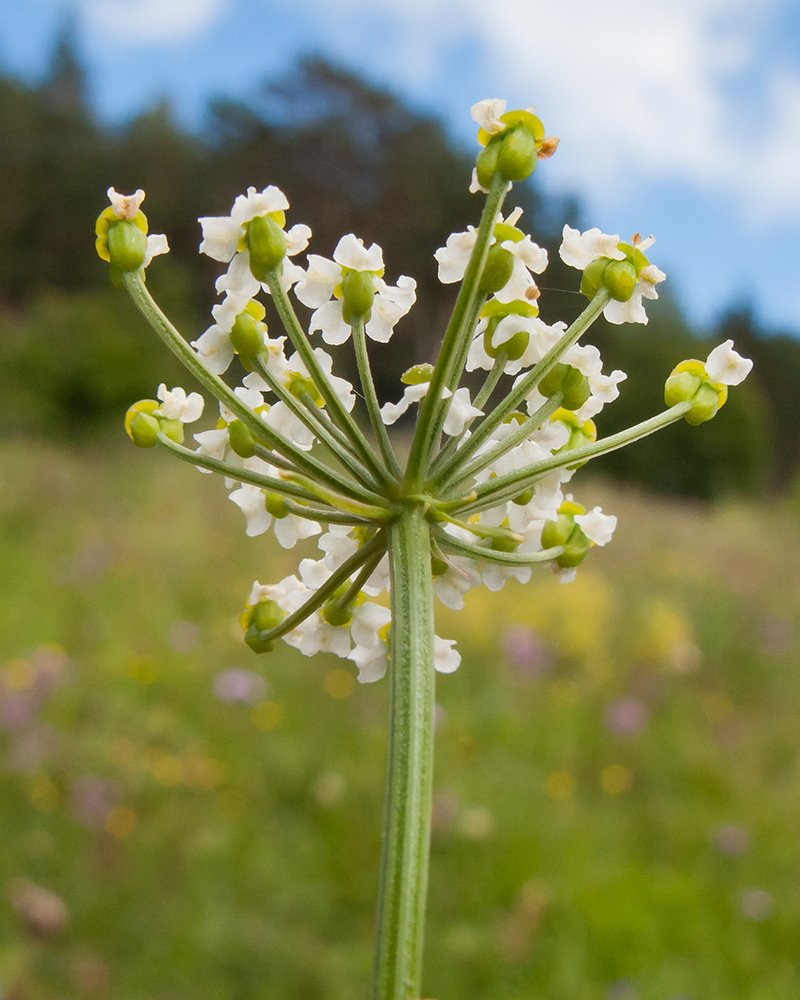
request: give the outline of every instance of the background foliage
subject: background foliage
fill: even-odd
[[[403,272],[418,278],[420,299],[390,346],[373,351],[380,397],[397,396],[397,376],[412,362],[433,358],[454,291],[438,284],[433,252],[453,232],[475,222],[480,203],[466,191],[473,154],[454,145],[435,121],[364,81],[317,58],[308,58],[282,79],[268,82],[247,102],[215,101],[201,131],[190,135],[173,120],[166,102],[116,130],[97,121],[87,100],[83,73],[66,35],[55,52],[49,77],[40,87],[27,87],[10,78],[0,79],[0,184],[4,193],[0,209],[0,360],[6,388],[0,400],[0,428],[72,438],[118,421],[132,400],[153,395],[158,381],[179,380],[179,373],[109,282],[93,251],[91,229],[109,183],[124,191],[144,187],[152,231],[167,233],[173,251],[150,270],[152,290],[192,340],[209,324],[216,264],[198,256],[198,216],[228,213],[234,197],[249,185],[277,184],[289,194],[294,219],[307,222],[314,231],[313,251],[330,255],[340,235],[351,231],[384,247],[390,281]],[[738,348],[756,359],[755,376],[729,402],[725,419],[695,430],[680,426],[664,433],[655,448],[634,448],[606,460],[608,472],[663,491],[705,497],[733,490],[752,492],[783,486],[791,479],[800,447],[790,419],[791,389],[800,374],[800,344],[787,336],[765,336],[742,306],[721,321],[720,328],[701,338],[688,328],[668,290],[651,310],[649,328],[608,328],[601,320],[593,335],[606,354],[607,367],[618,366],[631,374],[618,404],[601,417],[601,430],[609,432],[654,413],[662,404],[663,382],[675,363],[690,355],[704,357],[710,345],[733,333]],[[563,222],[589,227],[576,202],[543,203],[534,184],[516,185],[511,201],[522,205],[535,238],[550,250],[551,265],[543,281],[542,316],[548,321],[575,316],[581,305],[576,272],[563,267],[556,253]]]

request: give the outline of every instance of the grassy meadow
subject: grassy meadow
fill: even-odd
[[[244,646],[237,620],[254,578],[277,582],[298,559],[264,538],[246,539],[242,515],[227,499],[221,482],[157,454],[136,450],[122,434],[81,451],[20,442],[0,450],[0,996],[12,1000],[349,1000],[367,996],[380,834],[388,685],[356,686],[349,661],[303,657],[283,645],[258,658]],[[457,674],[438,678],[437,755],[425,997],[450,1000],[792,1000],[800,996],[800,674],[799,670],[800,514],[789,505],[733,501],[704,506],[649,496],[581,477],[577,498],[620,516],[614,544],[591,553],[571,586],[540,570],[529,585],[471,593],[461,614],[437,607],[437,634],[457,639],[464,660]]]

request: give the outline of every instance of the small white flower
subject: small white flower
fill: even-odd
[[[468,424],[476,417],[483,415],[483,411],[471,405],[469,389],[465,387],[457,388],[450,401],[449,406],[443,427],[444,433],[452,437],[460,435]]]
[[[410,309],[416,298],[416,280],[407,276],[400,276],[397,286],[389,286],[382,278],[384,266],[381,248],[376,243],[367,248],[353,233],[341,238],[334,252],[332,261],[317,255],[308,255],[309,267],[295,287],[295,294],[302,303],[315,310],[309,322],[309,332],[321,331],[323,339],[327,344],[336,345],[344,343],[351,335],[351,327],[343,318],[341,291],[340,287],[347,270],[373,273],[375,292],[370,317],[364,330],[371,339],[384,343],[390,340],[394,326]]]
[[[747,377],[753,366],[753,361],[738,354],[733,348],[733,341],[729,339],[711,351],[705,363],[705,370],[711,382],[727,385],[738,385]]]
[[[456,640],[449,640],[434,636],[434,666],[437,672],[444,673],[451,673],[458,669],[461,662],[461,654],[454,648]]]
[[[285,195],[276,186],[269,186],[259,193],[254,187],[249,187],[246,195],[239,195],[235,200],[230,216],[224,217],[203,217],[198,220],[202,226],[203,238],[199,248],[201,252],[220,262],[229,262],[237,252],[239,240],[245,235],[246,225],[255,217],[289,209],[289,203]]]
[[[436,250],[434,256],[439,266],[438,275],[440,283],[454,283],[462,279],[477,239],[477,231],[470,225],[466,231],[453,233],[447,238],[446,245]]]
[[[567,265],[583,270],[596,259],[603,257],[619,260],[625,259],[625,253],[617,248],[620,241],[619,235],[605,235],[596,227],[583,233],[565,224],[562,233],[562,243],[558,253]]]
[[[359,670],[357,681],[361,683],[372,683],[382,679],[386,674],[388,666],[388,646],[385,642],[370,646],[362,646],[356,645],[347,656],[356,664]]]
[[[253,485],[244,484],[229,494],[229,499],[240,507],[246,518],[247,523],[246,534],[250,537],[255,537],[266,532],[270,526],[272,518],[265,505],[266,496],[263,490]]]
[[[154,413],[167,419],[177,420],[183,423],[190,423],[196,421],[202,414],[204,406],[204,399],[199,393],[193,392],[188,395],[182,387],[175,387],[171,390],[166,389],[166,385],[161,383],[157,391],[157,398],[162,401],[161,407]]]
[[[166,236],[162,234],[149,234],[146,240],[145,256],[143,264],[145,268],[149,265],[153,257],[170,252]]]
[[[117,193],[113,187],[109,187],[107,191],[107,195],[110,201],[114,214],[118,219],[125,220],[134,220],[139,212],[140,206],[145,197],[145,192],[141,189],[137,189],[133,195],[124,195]]]
[[[506,111],[507,101],[502,99],[485,99],[473,105],[471,109],[471,117],[484,131],[490,134],[495,134],[503,131],[508,127],[507,123],[502,122],[501,117]]]
[[[614,531],[617,525],[617,517],[613,515],[603,515],[601,507],[596,507],[587,514],[578,514],[573,517],[575,521],[589,540],[599,546],[603,546],[610,542]]]

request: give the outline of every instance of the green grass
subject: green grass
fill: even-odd
[[[11,906],[0,907],[0,981],[13,998],[60,1000],[94,995],[123,1000],[348,1000],[367,995],[382,802],[388,685],[354,686],[343,660],[301,657],[287,647],[257,658],[242,644],[237,619],[253,579],[278,580],[296,560],[264,539],[246,539],[242,519],[217,480],[128,446],[122,437],[90,452],[63,452],[23,442],[0,451],[0,716],[7,730],[0,733],[0,889],[22,877],[58,894],[69,909],[69,925],[48,939],[33,939]],[[800,539],[795,513],[774,505],[692,506],[581,482],[578,498],[621,515],[615,543],[590,555],[575,584],[564,587],[544,569],[526,586],[471,594],[465,613],[437,609],[439,634],[457,639],[465,660],[457,674],[440,678],[434,840],[424,996],[457,1000],[795,1000],[800,993],[797,946],[800,929],[800,683],[797,640]],[[256,704],[224,703],[213,693],[216,674],[233,665],[261,673],[269,685]],[[502,649],[512,625],[542,648],[514,661]],[[623,736],[609,726],[609,714],[635,731]]]

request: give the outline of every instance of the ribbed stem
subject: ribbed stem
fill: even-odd
[[[433,761],[434,675],[433,589],[430,562],[430,530],[420,507],[407,509],[391,526],[389,536],[392,611],[390,668],[391,674],[391,709],[385,809],[375,942],[372,1000],[415,1000],[419,999],[430,837]]]

